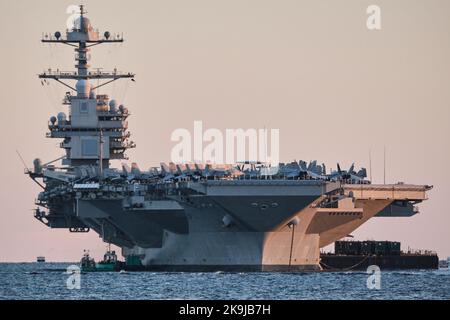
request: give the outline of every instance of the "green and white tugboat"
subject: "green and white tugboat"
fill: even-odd
[[[88,250],[84,250],[84,253],[82,258],[80,262],[80,267],[82,272],[89,272],[96,271],[96,265],[95,261],[91,256],[90,258],[89,252]]]
[[[104,256],[103,260],[97,263],[96,264],[96,271],[120,271],[121,266],[121,262],[119,261],[118,260],[115,251],[111,251],[109,246],[107,251],[104,255]]]
[[[123,266],[123,262],[117,260],[117,256],[114,250],[111,250],[110,245],[109,245],[108,249],[104,255],[103,260],[97,263],[95,261],[89,254],[89,251],[85,251],[80,263],[82,272],[88,272],[105,271],[109,272],[114,271],[120,271]]]

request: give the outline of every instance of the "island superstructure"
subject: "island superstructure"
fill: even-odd
[[[130,139],[127,120],[130,114],[127,108],[104,94],[96,94],[99,87],[120,79],[134,79],[134,73],[91,71],[88,62],[90,47],[102,44],[122,42],[122,36],[106,32],[102,35],[93,29],[81,5],[80,14],[73,27],[63,35],[59,32],[44,36],[42,42],[68,45],[75,48],[76,71],[65,72],[48,70],[38,76],[44,81],[55,80],[69,88],[62,104],[68,107],[68,115],[62,112],[50,118],[47,137],[61,140],[60,147],[65,150],[65,156],[45,164],[39,159],[34,160],[34,168],[25,172],[43,188],[36,201],[35,218],[52,228],[66,228],[73,232],[95,231],[104,241],[121,247],[124,257],[135,257],[149,270],[207,271],[220,270],[251,271],[289,271],[320,270],[320,249],[348,235],[372,217],[411,216],[418,212],[417,204],[427,199],[426,192],[432,188],[426,185],[394,184],[373,185],[366,178],[366,169],[355,171],[353,165],[347,171],[339,168],[331,173],[316,162],[294,161],[290,163],[280,163],[277,172],[268,176],[266,163],[247,162],[219,167],[207,164],[163,164],[159,167],[141,171],[136,163],[124,164],[119,169],[111,167],[111,161],[127,160],[126,151],[136,146]],[[61,160],[61,166],[54,166],[55,162]]]

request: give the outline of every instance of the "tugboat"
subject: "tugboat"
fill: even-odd
[[[117,256],[115,252],[116,251],[112,251],[111,252],[110,247],[105,254],[103,260],[97,263],[96,264],[96,271],[119,271],[120,269],[121,263],[117,260]]]
[[[450,258],[446,259],[448,260],[440,260],[439,263],[439,268],[442,269],[448,269],[450,264]]]
[[[124,264],[124,263],[118,260],[115,251],[111,249],[109,243],[108,249],[104,255],[103,260],[97,263],[95,261],[89,254],[89,250],[84,250],[84,254],[80,262],[81,270],[82,272],[109,271],[120,271]]]
[[[88,250],[84,250],[84,253],[82,258],[80,262],[81,271],[84,272],[89,272],[96,271],[96,264],[94,259],[90,257],[89,252]]]

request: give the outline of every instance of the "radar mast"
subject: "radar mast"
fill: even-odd
[[[48,137],[64,139],[60,146],[67,151],[62,164],[73,167],[83,165],[98,165],[99,171],[109,167],[109,160],[118,159],[127,159],[125,153],[127,149],[135,147],[134,143],[128,139],[130,135],[126,119],[129,115],[128,109],[121,105],[117,106],[117,102],[104,94],[95,94],[97,89],[119,79],[130,79],[134,81],[134,74],[129,72],[125,73],[118,72],[116,68],[112,71],[102,71],[99,67],[94,71],[90,70],[89,60],[91,47],[106,43],[120,43],[124,42],[122,34],[113,34],[106,30],[101,38],[98,31],[93,28],[90,21],[86,16],[85,6],[79,5],[79,11],[71,29],[67,29],[65,37],[58,31],[51,35],[47,34],[43,36],[42,43],[64,44],[75,48],[75,65],[76,71],[62,71],[49,69],[37,76],[44,81],[54,80],[76,92],[67,92],[62,104],[69,105],[69,115],[61,112],[55,117],[50,117]],[[96,86],[92,85],[91,80],[105,80]],[[75,86],[69,84],[71,80],[76,81]]]

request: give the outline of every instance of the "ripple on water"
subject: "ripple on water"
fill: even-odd
[[[103,272],[81,274],[81,290],[69,290],[66,286],[68,275],[63,271],[71,264],[31,263],[20,264],[8,263],[0,263],[0,299],[450,299],[450,270],[428,270],[381,271],[381,290],[369,290],[366,285],[368,274],[363,272],[283,273],[264,273],[220,272],[209,273],[167,272]]]

